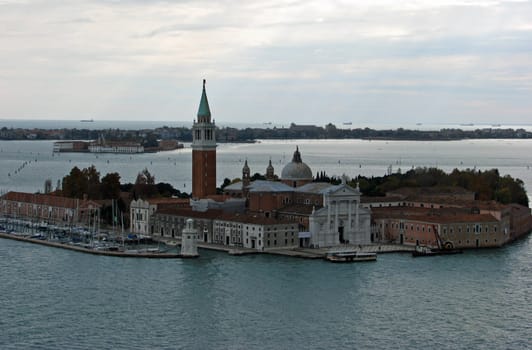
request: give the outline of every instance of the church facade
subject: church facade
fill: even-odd
[[[324,206],[318,210],[314,210],[309,217],[309,227],[308,238],[310,247],[328,247],[345,244],[365,245],[371,243],[371,225],[370,210],[362,207],[360,200],[361,194],[358,188],[354,188],[346,184],[345,176],[339,186],[333,186],[323,195],[323,202]]]

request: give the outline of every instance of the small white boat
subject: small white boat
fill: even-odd
[[[331,252],[326,255],[325,259],[328,261],[338,263],[356,262],[377,261],[377,254],[368,252],[346,251],[340,252]]]

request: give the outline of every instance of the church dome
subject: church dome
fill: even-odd
[[[308,165],[303,162],[302,161],[300,153],[297,146],[294,153],[292,161],[285,166],[282,171],[281,176],[281,180],[312,180],[312,172]]]

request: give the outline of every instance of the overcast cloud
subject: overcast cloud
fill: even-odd
[[[528,1],[459,0],[427,1],[239,1],[43,0],[0,0],[0,119],[74,119],[87,118],[117,120],[191,120],[195,117],[203,78],[207,78],[207,91],[214,116],[219,122],[287,122],[324,124],[328,122],[381,123],[532,123],[532,3]]]

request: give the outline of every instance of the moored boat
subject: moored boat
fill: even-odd
[[[416,249],[412,252],[412,256],[415,257],[431,256],[440,255],[446,255],[459,254],[463,253],[463,251],[459,249],[431,248],[424,246],[416,246]]]
[[[366,252],[348,251],[343,252],[331,252],[326,255],[325,258],[328,261],[337,263],[358,262],[377,261],[377,254],[375,253]]]

